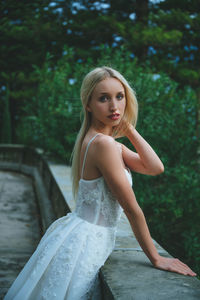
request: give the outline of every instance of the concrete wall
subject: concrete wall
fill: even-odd
[[[0,144],[0,170],[10,170],[22,173],[26,175],[32,176],[34,180],[34,184],[40,210],[42,225],[42,229],[44,233],[46,230],[53,221],[71,211],[65,200],[65,198],[51,171],[47,162],[42,155],[41,150],[28,147],[20,145],[8,145]]]

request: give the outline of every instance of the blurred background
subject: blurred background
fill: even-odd
[[[23,144],[43,149],[48,157],[59,163],[70,164],[70,157],[80,124],[81,104],[79,94],[81,83],[85,74],[96,66],[107,65],[117,69],[124,75],[136,92],[139,104],[139,116],[137,129],[154,148],[165,165],[165,173],[156,177],[133,174],[134,190],[138,200],[144,211],[153,236],[170,254],[180,257],[196,271],[200,273],[200,147],[199,143],[200,123],[200,9],[199,0],[165,0],[161,1],[139,0],[108,0],[92,1],[82,0],[78,1],[62,0],[55,1],[43,0],[26,1],[2,0],[0,6],[0,143]],[[130,146],[125,138],[123,142]]]

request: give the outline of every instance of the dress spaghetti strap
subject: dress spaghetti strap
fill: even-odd
[[[86,158],[89,147],[92,142],[96,137],[96,136],[100,134],[98,133],[93,137],[91,138],[87,145],[86,150],[84,156],[84,158],[82,168],[81,175],[81,179],[83,179],[83,173],[84,171]]]

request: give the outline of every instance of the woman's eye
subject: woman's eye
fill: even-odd
[[[124,97],[124,95],[120,93],[120,94],[117,95],[117,99],[120,100],[122,100]]]
[[[104,102],[108,100],[108,96],[104,95],[105,96],[101,96],[100,99],[101,102]]]

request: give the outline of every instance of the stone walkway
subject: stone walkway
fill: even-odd
[[[41,237],[38,211],[35,199],[34,188],[33,190],[32,179],[19,173],[0,171],[0,299],[3,299],[3,297],[13,281],[28,259],[34,251]]]

